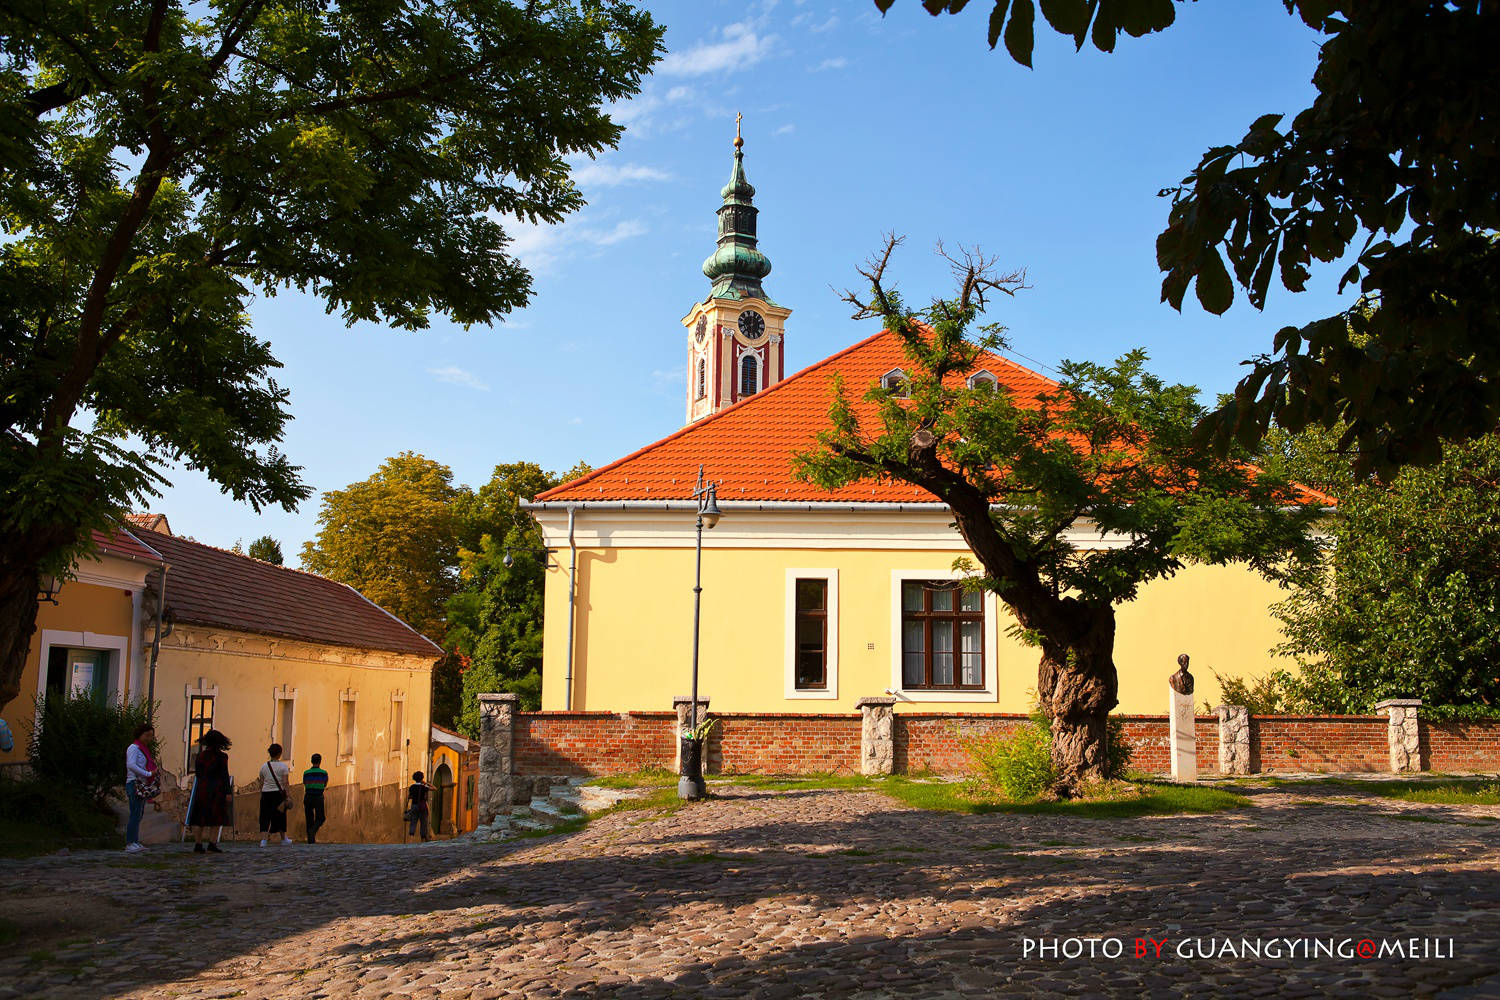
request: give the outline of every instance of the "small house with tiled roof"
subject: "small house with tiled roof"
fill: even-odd
[[[157,731],[163,766],[187,790],[200,735],[213,727],[234,740],[230,770],[238,785],[241,834],[254,832],[259,786],[254,780],[270,743],[279,743],[292,766],[294,798],[300,803],[300,776],[316,752],[328,774],[327,825],[318,836],[330,840],[398,839],[402,797],[413,770],[428,770],[431,670],[443,653],[438,646],[346,584],[157,531],[141,533],[166,566],[149,574],[140,637],[149,646],[157,632],[157,607],[162,607],[159,651],[150,685],[158,704]],[[301,826],[301,808],[289,814],[294,835]]]
[[[826,426],[836,378],[855,401],[871,386],[899,387],[908,364],[899,337],[883,331],[784,379],[779,375],[787,309],[770,312],[762,281],[771,265],[755,246],[755,217],[739,145],[720,217],[719,246],[703,267],[713,290],[688,313],[688,424],[661,440],[541,495],[527,506],[555,555],[547,577],[543,710],[660,711],[688,693],[692,678],[696,503],[692,496],[700,469],[715,484],[722,519],[703,535],[699,689],[716,713],[850,713],[863,696],[890,696],[920,712],[1027,712],[1036,682],[1037,652],[1010,635],[1011,615],[993,596],[964,592],[952,563],[968,552],[945,506],[921,488],[900,481],[860,482],[831,492],[794,477],[793,462]],[[1116,649],[1121,713],[1157,713],[1164,710],[1163,684],[1180,652],[1192,651],[1203,701],[1219,696],[1214,674],[1252,678],[1268,673],[1281,634],[1268,608],[1285,594],[1245,566],[1193,566],[1143,587],[1137,600],[1119,608]],[[1055,387],[1052,381],[1005,356],[988,352],[967,378],[1003,387],[1023,401]],[[1081,548],[1124,544],[1080,522],[1071,541]]]

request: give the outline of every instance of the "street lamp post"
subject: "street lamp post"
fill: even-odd
[[[716,502],[716,483],[704,482],[703,469],[700,464],[697,484],[691,496],[697,501],[696,542],[696,558],[694,598],[690,724],[689,734],[697,741],[699,722],[699,641],[700,637],[702,545],[704,527],[712,529],[722,516]],[[699,746],[699,767],[696,774],[681,775],[679,782],[679,797],[693,800],[702,796],[701,781],[702,755]]]

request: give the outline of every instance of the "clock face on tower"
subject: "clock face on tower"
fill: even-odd
[[[707,321],[707,317],[701,316],[696,323],[695,334],[696,340],[700,343],[702,343],[706,335]]]
[[[740,332],[749,340],[757,340],[764,334],[765,326],[763,318],[753,310],[745,310],[738,316],[738,324]]]

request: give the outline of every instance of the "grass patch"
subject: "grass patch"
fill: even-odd
[[[1402,821],[1424,823],[1446,823],[1451,821],[1442,818],[1417,814],[1390,814],[1388,818]]]
[[[710,780],[710,784],[757,788],[770,791],[826,790],[865,790],[879,786],[877,780],[865,776],[828,773],[818,773],[805,775],[749,775],[713,776]]]
[[[674,780],[672,787],[658,787],[644,796],[621,800],[608,808],[593,814],[585,814],[570,818],[545,829],[515,831],[511,839],[531,839],[575,833],[584,829],[590,822],[613,813],[637,811],[653,811],[662,815],[670,815],[687,805],[687,801],[678,799]],[[649,822],[661,816],[654,815],[641,817],[634,821],[640,823]]]
[[[679,865],[710,864],[728,862],[735,859],[712,852],[701,852],[667,859],[668,864]]]
[[[1312,780],[1302,779],[1285,779],[1269,776],[1238,779],[1236,783],[1305,792],[1324,791],[1336,792],[1343,796],[1372,796],[1426,804],[1467,805],[1500,805],[1500,782],[1491,777],[1467,778],[1429,775],[1414,779],[1368,780],[1337,778]],[[1302,799],[1292,803],[1297,805],[1328,804],[1320,800]]]
[[[664,767],[652,767],[633,772],[592,779],[587,783],[600,787],[621,789],[642,788],[675,788],[678,782],[678,775]]]
[[[975,849],[983,851],[1002,850],[1014,850],[1015,846],[1008,843],[997,842],[980,846]]]
[[[851,848],[837,851],[835,853],[846,856],[857,857],[867,857],[875,854],[876,852],[870,850],[858,848]]]
[[[1010,802],[977,790],[969,784],[949,783],[933,784],[915,783],[903,778],[889,778],[875,787],[899,801],[916,808],[976,814],[993,813],[1072,816],[1097,819],[1127,818],[1148,815],[1203,814],[1248,806],[1251,800],[1241,795],[1215,788],[1194,785],[1177,785],[1161,782],[1115,783],[1104,797],[1077,800],[1039,801],[1020,803]]]

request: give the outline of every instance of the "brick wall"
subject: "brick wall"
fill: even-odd
[[[1423,768],[1438,771],[1500,771],[1500,721],[1492,720],[1480,722],[1429,722],[1421,720],[1421,756]]]
[[[1258,773],[1301,771],[1354,772],[1386,772],[1390,770],[1387,717],[1383,716],[1252,716],[1250,721],[1251,771]]]
[[[521,775],[599,775],[675,765],[675,713],[540,712],[515,714],[514,768]],[[860,760],[860,716],[856,714],[713,714],[720,722],[710,740],[708,768],[711,773],[858,773]],[[1386,772],[1390,767],[1385,716],[1256,716],[1251,719],[1251,771]],[[964,744],[1009,734],[1027,718],[1016,714],[943,714],[896,711],[894,741],[896,773],[934,772],[953,776],[970,770]],[[1500,722],[1432,723],[1421,721],[1423,769],[1463,771],[1500,771]],[[1166,716],[1120,716],[1134,752],[1132,767],[1150,773],[1168,772],[1168,725]],[[1218,772],[1218,725],[1215,716],[1198,716],[1196,724],[1199,773]]]

